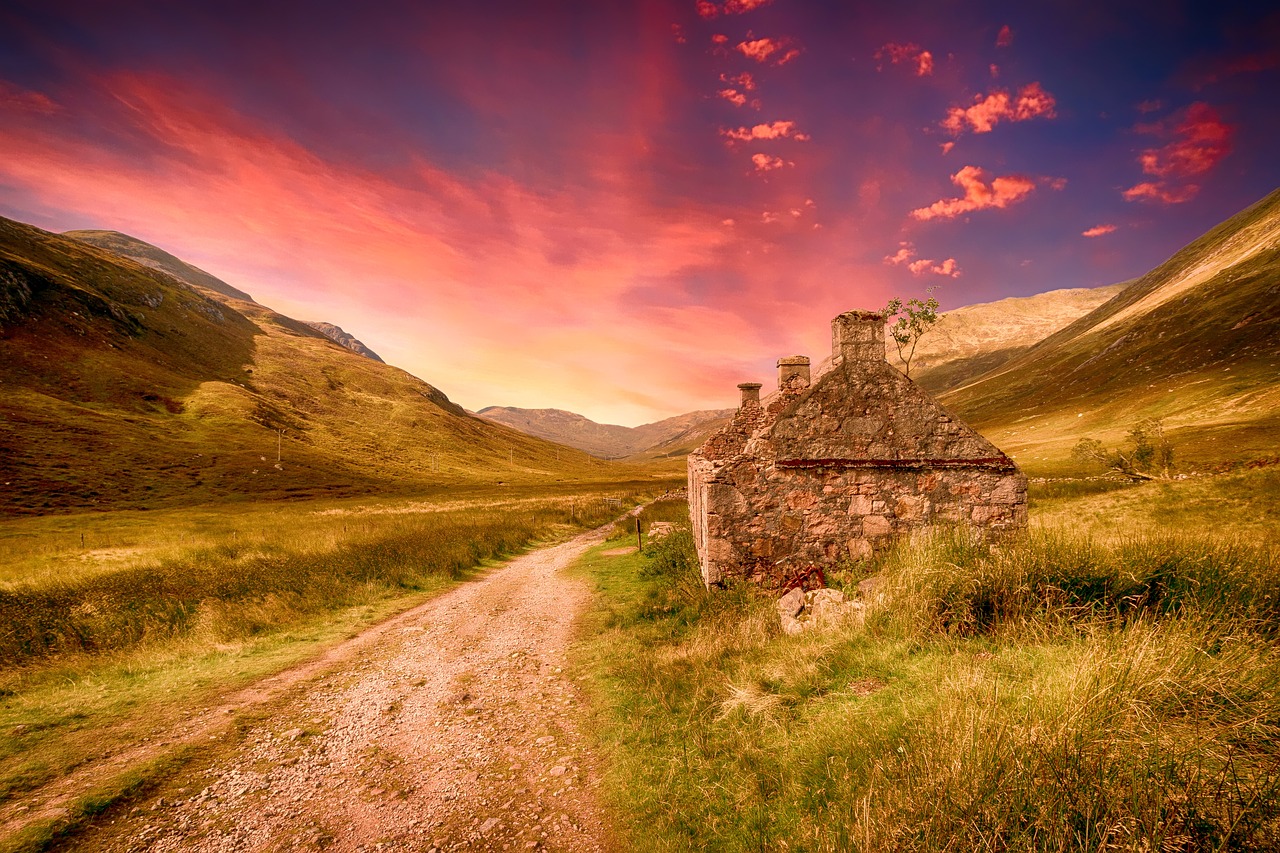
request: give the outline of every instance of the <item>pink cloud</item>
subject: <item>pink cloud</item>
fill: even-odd
[[[988,133],[1001,121],[1019,122],[1039,117],[1051,119],[1056,118],[1056,102],[1053,96],[1044,90],[1038,82],[1033,82],[1012,95],[1002,90],[994,90],[986,96],[976,96],[974,105],[967,108],[953,107],[949,109],[947,117],[941,123],[942,128],[957,136],[969,128],[976,133]]]
[[[1231,57],[1217,61],[1194,83],[1194,88],[1198,90],[1226,79],[1242,74],[1249,74],[1272,70],[1280,66],[1280,49],[1271,51]]]
[[[942,261],[924,258],[916,258],[916,250],[913,243],[903,241],[894,255],[887,256],[882,260],[886,264],[892,266],[905,266],[913,275],[920,276],[930,274],[953,278],[961,276],[961,271],[955,258],[948,258]]]
[[[1115,232],[1118,227],[1112,224],[1099,224],[1088,229],[1082,232],[1082,236],[1089,238],[1093,238]]]
[[[742,127],[735,129],[722,129],[721,134],[731,141],[745,141],[761,139],[772,139],[789,138],[799,141],[810,141],[810,136],[806,134],[795,132],[796,122],[788,120],[784,121],[780,120],[765,124],[758,124],[750,128]]]
[[[1178,187],[1171,187],[1163,182],[1142,182],[1123,191],[1122,195],[1125,200],[1132,201],[1149,201],[1167,204],[1177,204],[1189,201],[1198,194],[1200,187],[1196,184],[1188,184]]]
[[[674,39],[677,44],[687,44],[687,37],[683,28],[677,23],[671,24],[671,29]]]
[[[933,57],[930,51],[922,49],[919,45],[912,43],[886,43],[872,55],[875,60],[887,59],[891,64],[914,64],[916,68],[916,76],[927,76],[932,74],[934,67]],[[877,66],[877,71],[882,70],[883,66]]]
[[[801,49],[792,46],[792,41],[785,38],[778,40],[768,38],[752,39],[749,34],[748,39],[738,44],[735,48],[745,56],[760,63],[769,63],[779,66],[785,64],[800,55]]]
[[[727,0],[724,7],[725,14],[741,14],[752,11],[769,4],[773,0]]]
[[[752,155],[752,161],[754,165],[756,173],[764,173],[775,170],[794,165],[791,161],[785,161],[779,157],[775,157],[762,153],[757,153]]]
[[[953,257],[940,262],[929,259],[921,259],[907,264],[907,268],[915,275],[920,276],[927,274],[931,274],[954,278],[958,278],[961,274],[956,261]]]
[[[709,0],[697,0],[696,5],[697,13],[704,19],[710,20],[719,14],[719,7],[714,3]]]
[[[717,92],[718,96],[728,101],[736,106],[742,106],[746,104],[747,100],[746,96],[734,89],[722,89]]]
[[[964,191],[963,197],[939,200],[927,207],[911,211],[910,216],[916,220],[925,221],[937,218],[950,219],[972,211],[990,208],[1002,209],[1023,199],[1035,189],[1036,183],[1032,178],[1016,175],[996,177],[987,184],[985,172],[980,167],[966,166],[952,176],[952,181]]]
[[[647,197],[635,161],[597,170],[593,154],[580,157],[583,168],[571,185],[548,191],[493,172],[461,177],[419,158],[387,174],[312,152],[284,133],[235,111],[223,99],[168,77],[118,74],[83,85],[82,94],[58,114],[30,113],[5,100],[0,107],[0,182],[31,199],[32,208],[67,212],[64,227],[113,227],[148,239],[242,287],[272,307],[297,317],[341,317],[352,328],[378,329],[383,356],[436,384],[472,408],[522,395],[526,406],[557,398],[554,389],[599,387],[605,370],[621,369],[633,345],[636,359],[662,372],[666,345],[686,358],[704,359],[661,328],[604,346],[591,382],[572,381],[560,359],[529,366],[541,371],[514,383],[502,349],[536,350],[532,335],[584,339],[603,317],[623,310],[629,289],[716,264],[736,237],[721,225],[726,209],[681,207],[677,216]],[[620,413],[650,411],[606,396],[594,405],[585,393],[561,397],[565,405],[616,407]],[[688,381],[657,409],[698,403],[703,391]],[[115,148],[84,128],[128,130],[129,147]],[[742,343],[712,332],[704,353],[733,352]],[[466,365],[448,356],[461,347],[469,353]],[[631,140],[613,156],[635,156]]]
[[[940,147],[943,154],[944,155],[948,154],[955,146],[955,141],[946,141],[948,142],[941,143]]]
[[[32,113],[50,115],[60,111],[61,107],[49,97],[42,93],[29,90],[0,79],[0,111],[8,111]]]
[[[1013,43],[1014,33],[1008,25],[1003,25],[996,38],[996,47],[1008,47]]]
[[[754,91],[757,86],[753,76],[748,72],[743,72],[735,75],[721,74],[720,81],[747,92]]]
[[[1122,196],[1127,200],[1144,200],[1172,204],[1188,201],[1198,193],[1199,185],[1185,182],[1190,178],[1210,172],[1230,151],[1234,127],[1223,121],[1217,111],[1204,102],[1195,102],[1172,119],[1152,124],[1137,126],[1134,130],[1170,140],[1160,147],[1145,149],[1138,157],[1143,173],[1157,180],[1142,182],[1124,191]]]

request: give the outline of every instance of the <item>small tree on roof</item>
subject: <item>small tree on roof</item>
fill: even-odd
[[[909,379],[911,364],[919,340],[932,329],[939,319],[938,311],[939,303],[932,294],[936,288],[931,287],[926,290],[927,298],[924,302],[914,297],[904,303],[902,299],[896,297],[890,300],[883,312],[887,322],[896,318],[889,327],[890,334],[895,343],[899,358],[904,366],[904,373]]]

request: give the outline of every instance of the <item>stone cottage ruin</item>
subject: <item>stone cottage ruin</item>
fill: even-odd
[[[1005,454],[949,412],[885,360],[884,315],[871,312],[847,312],[834,319],[831,369],[810,384],[810,360],[802,355],[778,360],[778,392],[765,409],[760,402],[760,383],[741,384],[742,402],[731,423],[710,438],[688,458],[688,490],[692,524],[704,582],[711,586],[736,577],[779,590],[810,566],[869,557],[903,533],[935,525],[969,525],[984,531],[1005,531],[1026,527],[1026,478]]]

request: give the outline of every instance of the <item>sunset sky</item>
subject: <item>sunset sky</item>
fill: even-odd
[[[1111,284],[1146,272],[1188,241],[1280,186],[1280,12],[1262,15],[1263,4],[1154,2],[880,3],[755,0],[648,2],[159,3],[10,1],[0,7],[0,214],[52,230],[114,228],[160,246],[295,318],[334,322],[464,406],[558,407],[628,426],[695,409],[736,406],[738,381],[772,382],[779,355],[828,353],[830,317],[935,290],[944,308],[1061,288]]]

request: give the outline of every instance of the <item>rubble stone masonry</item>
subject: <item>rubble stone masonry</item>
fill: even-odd
[[[868,557],[909,531],[940,525],[960,525],[997,533],[1026,527],[1026,479],[1007,456],[885,361],[882,314],[850,311],[833,319],[833,367],[810,386],[809,359],[799,356],[779,360],[779,391],[765,408],[760,404],[758,383],[743,384],[743,403],[731,422],[688,458],[690,513],[704,581],[711,586],[739,577],[777,590],[810,565]]]

